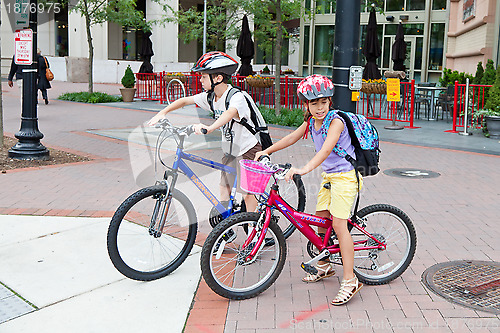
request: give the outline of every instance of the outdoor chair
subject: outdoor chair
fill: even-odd
[[[426,117],[430,116],[429,115],[431,102],[430,104],[431,95],[429,90],[423,90],[420,92],[415,94],[415,98],[414,100],[416,107],[416,117],[420,119],[420,108],[423,103],[424,108],[425,116]],[[437,83],[429,83],[425,82],[417,85],[417,90],[418,88],[419,87],[435,87]]]
[[[443,121],[444,117],[445,112],[446,113],[447,121],[448,122],[450,116],[452,117],[453,113],[454,101],[454,86],[452,85],[448,85],[446,91],[438,96],[438,100],[436,104],[436,108],[440,107],[441,111],[441,118]],[[439,115],[438,112],[437,115]]]

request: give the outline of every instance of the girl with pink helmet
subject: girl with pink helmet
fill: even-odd
[[[336,110],[331,110],[331,98],[334,93],[334,85],[327,77],[320,75],[310,75],[300,82],[297,91],[299,98],[304,102],[306,109],[303,123],[293,132],[263,151],[256,154],[256,160],[262,155],[273,153],[288,147],[294,144],[306,134],[310,132],[317,153],[301,168],[291,168],[285,178],[289,182],[294,174],[304,175],[314,170],[321,165],[323,170],[321,187],[318,195],[315,215],[328,218],[332,216],[333,226],[340,245],[343,264],[343,277],[339,292],[332,301],[332,305],[341,305],[346,303],[364,286],[358,280],[353,271],[354,259],[354,250],[353,241],[347,226],[347,221],[350,216],[352,207],[358,192],[358,184],[354,168],[352,164],[332,151],[333,147],[338,143],[350,155],[355,157],[354,148],[344,121],[341,117],[337,115]],[[302,280],[307,283],[317,282],[336,273],[329,259],[319,260],[317,267],[317,274],[307,274]],[[358,173],[360,189],[362,185],[362,176]],[[318,233],[325,233],[324,228],[319,228]]]

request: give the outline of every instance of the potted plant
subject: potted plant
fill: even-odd
[[[267,65],[262,69],[261,73],[264,74],[270,74],[270,70],[268,66]]]
[[[136,79],[135,81],[135,76],[129,64],[121,80],[121,84],[125,87],[120,89],[122,96],[124,102],[133,102],[136,90],[135,85]]]
[[[495,81],[493,85],[490,89],[489,94],[487,101],[485,105],[485,109],[475,112],[474,117],[477,121],[482,116],[483,123],[483,130],[486,136],[496,139],[500,139],[500,65],[496,71],[496,77]],[[486,130],[484,130],[484,126],[485,124]]]
[[[250,75],[245,78],[245,82],[250,86],[254,88],[268,88],[272,86],[274,82],[274,78],[270,77],[264,77],[260,75]]]

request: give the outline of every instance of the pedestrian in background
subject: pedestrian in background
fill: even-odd
[[[38,65],[38,82],[37,86],[40,91],[42,92],[42,96],[45,101],[45,104],[49,104],[47,89],[51,89],[51,85],[46,76],[46,69],[50,67],[47,58],[41,55],[41,51],[38,47],[37,51],[38,59],[37,57]]]
[[[8,83],[9,87],[13,88],[13,80],[15,75],[15,77],[16,83],[19,88],[20,92],[21,105],[22,105],[23,87],[23,79],[22,66],[16,64],[13,55],[8,78]]]

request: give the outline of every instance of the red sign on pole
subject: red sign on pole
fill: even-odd
[[[33,62],[33,31],[30,29],[22,29],[24,30],[19,30],[15,32],[15,63],[19,65],[31,65]]]

